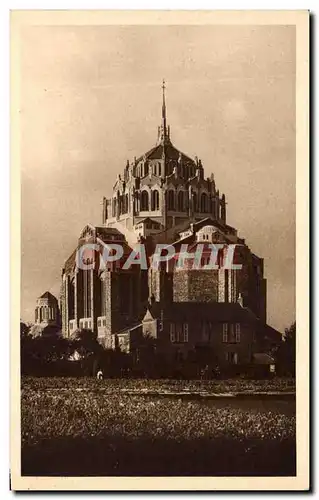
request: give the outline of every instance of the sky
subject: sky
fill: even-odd
[[[80,231],[87,223],[100,224],[102,215],[102,196],[110,196],[117,174],[122,172],[127,160],[143,154],[155,144],[161,116],[161,82],[166,79],[167,120],[171,128],[171,139],[176,147],[191,157],[198,156],[202,161],[207,176],[214,172],[217,188],[227,196],[227,223],[235,227],[254,253],[264,258],[267,283],[268,323],[281,331],[295,320],[295,30],[293,26],[155,26],[24,26],[20,34],[20,79],[21,224],[22,248],[21,291],[21,318],[26,321],[33,321],[36,298],[48,289],[58,297],[63,264],[75,247]]]

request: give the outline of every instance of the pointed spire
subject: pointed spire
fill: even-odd
[[[165,84],[165,80],[163,78],[162,85],[162,115],[161,126],[159,127],[158,136],[158,144],[164,144],[170,141],[170,135],[169,126],[167,126],[166,109],[165,92],[166,88]]]
[[[165,136],[166,134],[166,111],[165,94],[165,81],[163,78],[162,87],[163,96],[162,99],[162,126],[164,133]]]

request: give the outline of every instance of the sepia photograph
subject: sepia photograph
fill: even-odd
[[[14,281],[12,370],[12,419],[17,419],[12,436],[17,475],[33,490],[32,479],[51,479],[53,490],[62,478],[89,479],[87,489],[99,489],[94,481],[149,478],[148,489],[156,489],[156,478],[193,478],[195,489],[202,489],[196,479],[215,478],[249,489],[249,479],[258,477],[266,490],[268,481],[278,480],[277,489],[297,489],[298,476],[306,490],[308,477],[308,373],[307,265],[300,253],[307,255],[307,148],[307,127],[297,113],[308,113],[308,13],[304,11],[245,14],[204,12],[93,12],[84,13],[38,11],[12,14],[12,63],[14,178],[12,190],[20,244]],[[300,229],[306,232],[304,243],[297,244]],[[216,482],[214,489],[230,489],[228,485]],[[296,385],[301,394],[296,408]]]

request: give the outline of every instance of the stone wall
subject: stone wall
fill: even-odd
[[[218,270],[180,270],[173,273],[173,302],[217,302],[219,295],[219,287]]]
[[[203,349],[211,353],[212,359],[209,360],[212,364],[227,365],[231,362],[227,357],[231,357],[232,353],[236,353],[238,358],[238,364],[246,364],[251,362],[253,352],[256,352],[257,347],[256,340],[256,328],[254,323],[247,324],[243,323],[240,324],[240,341],[236,343],[235,328],[235,324],[228,322],[228,342],[223,341],[223,322],[206,322],[204,318],[194,317],[188,324],[188,342],[171,342],[170,337],[170,325],[171,321],[167,316],[163,322],[163,330],[161,331],[159,327],[161,321],[151,320],[143,322],[143,333],[148,333],[157,338],[162,351],[168,359],[172,360],[176,358],[177,353],[186,359],[190,353],[199,348]],[[176,329],[178,323],[173,319]],[[184,324],[180,323],[181,332]]]

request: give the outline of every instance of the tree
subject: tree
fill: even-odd
[[[290,327],[285,329],[285,332],[284,336],[286,341],[291,342],[295,342],[296,332],[296,322],[294,322]]]
[[[165,360],[161,352],[159,341],[158,339],[153,337],[150,332],[145,332],[142,337],[139,346],[138,350],[138,354],[136,362],[136,367],[138,371],[144,376],[149,377],[157,377],[162,375],[166,371],[166,367]]]
[[[41,374],[46,375],[52,372],[57,367],[53,368],[55,362],[62,362],[68,360],[72,351],[69,340],[58,335],[40,336],[32,337],[23,326],[21,329],[21,371],[25,374]]]
[[[20,322],[20,338],[21,340],[25,338],[29,335],[31,326],[30,324],[27,324],[21,321]]]
[[[22,374],[28,373],[32,365],[31,360],[32,349],[31,346],[32,337],[30,335],[30,326],[20,320],[20,364]]]
[[[77,353],[81,364],[81,371],[86,375],[91,375],[96,368],[98,362],[102,355],[103,348],[97,339],[97,335],[90,330],[86,329],[79,329],[74,332],[71,341],[71,346],[73,354]]]
[[[295,376],[296,345],[296,321],[290,327],[285,329],[285,332],[282,341],[277,350],[276,355],[276,359],[278,367],[278,372],[287,375]]]
[[[101,352],[101,346],[97,339],[97,335],[90,330],[86,329],[79,329],[74,332],[71,341],[72,345],[74,349],[78,352],[81,357],[85,357]]]

